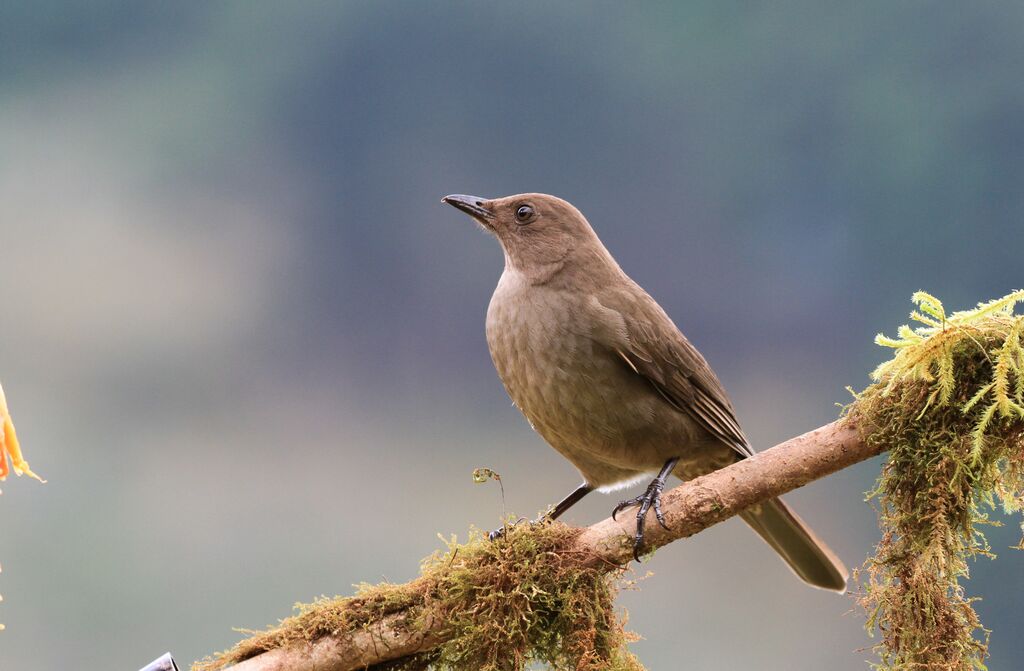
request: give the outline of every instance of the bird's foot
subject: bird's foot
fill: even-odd
[[[497,529],[490,531],[487,535],[488,541],[494,541],[503,537],[508,530],[518,525],[526,520],[525,516],[518,519],[510,523],[506,523]],[[541,522],[545,518],[538,518],[540,519],[530,521],[531,525]]]
[[[659,477],[651,482],[644,494],[621,502],[613,509],[612,518],[616,519],[617,514],[626,508],[639,505],[639,509],[636,516],[636,527],[633,552],[634,558],[639,562],[644,539],[644,531],[646,514],[653,507],[657,521],[663,528],[668,529],[661,508],[661,494],[665,485],[664,481]]]

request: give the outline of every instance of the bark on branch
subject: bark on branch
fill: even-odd
[[[753,505],[781,495],[876,455],[883,450],[864,441],[865,431],[849,420],[840,420],[786,441],[743,461],[678,486],[662,495],[662,507],[669,530],[648,523],[646,538],[650,547],[660,547],[680,538],[688,537],[733,516]],[[431,649],[444,642],[443,622],[429,623],[423,630],[415,631],[396,625],[403,617],[400,613],[384,618],[372,626],[337,637],[324,637],[311,644],[270,651],[237,664],[233,671],[355,671]],[[608,518],[585,529],[576,542],[578,550],[596,563],[617,567],[632,561],[632,540],[635,518],[627,513],[617,521]]]

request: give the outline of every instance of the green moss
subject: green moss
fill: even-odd
[[[864,589],[860,600],[868,615],[868,629],[880,632],[878,669],[905,671],[925,669],[957,671],[984,668],[988,637],[959,581],[968,576],[968,560],[979,555],[993,556],[980,527],[997,523],[988,516],[998,503],[1007,512],[1019,512],[1024,506],[1024,318],[1013,313],[1014,306],[1024,299],[1024,290],[948,317],[940,301],[920,291],[912,298],[919,308],[910,315],[921,327],[902,326],[897,339],[879,335],[875,342],[896,349],[895,356],[872,373],[876,383],[857,396],[848,413],[874,430],[867,439],[888,449],[889,456],[875,488],[868,496],[878,503],[882,538],[874,555],[858,573]]]
[[[230,649],[193,664],[192,671],[215,671],[271,650],[314,641],[324,636],[355,631],[393,613],[408,612],[411,618],[420,611],[428,586],[422,579],[403,585],[384,583],[377,585],[359,585],[355,597],[321,597],[309,604],[297,603],[294,607],[297,613],[280,621],[278,625],[263,631],[238,629],[239,633],[250,635]]]
[[[596,566],[571,548],[579,531],[558,523],[537,526],[521,525],[510,528],[504,538],[491,543],[474,531],[466,545],[448,541],[446,550],[424,559],[420,578],[405,585],[361,585],[355,596],[320,600],[296,607],[299,612],[264,632],[255,632],[231,649],[193,665],[193,671],[215,671],[272,649],[307,643],[327,635],[345,634],[392,613],[404,613],[403,626],[422,628],[425,622],[445,622],[446,642],[432,652],[374,667],[378,671],[453,670],[516,671],[541,662],[555,671],[642,671],[642,667],[625,646],[632,638],[613,609],[619,567]]]

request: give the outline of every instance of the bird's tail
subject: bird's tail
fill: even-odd
[[[740,516],[751,527],[777,552],[798,577],[812,586],[841,593],[845,591],[848,574],[847,569],[827,545],[817,538],[801,519],[780,499],[774,499],[742,512]]]

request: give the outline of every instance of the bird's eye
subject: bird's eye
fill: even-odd
[[[532,207],[528,205],[522,205],[516,210],[515,217],[519,223],[525,223],[533,217],[534,211]]]

